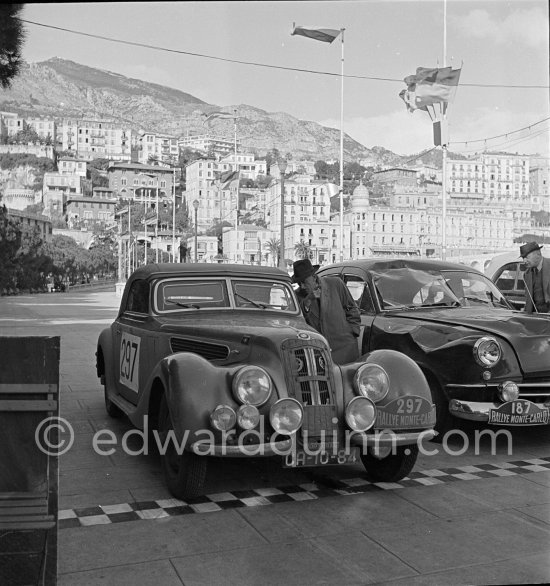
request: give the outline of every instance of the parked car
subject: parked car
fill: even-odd
[[[435,411],[427,381],[418,366],[409,357],[392,349],[369,352],[360,361],[343,366],[334,364],[326,339],[304,322],[288,273],[273,267],[208,264],[150,264],[136,270],[127,281],[116,320],[98,336],[96,371],[103,385],[107,413],[115,418],[125,414],[136,427],[156,432],[165,480],[172,494],[181,499],[202,493],[210,456],[254,457],[281,456],[286,467],[346,464],[361,460],[372,481],[396,481],[409,474],[416,460],[420,440],[434,437]]]
[[[384,259],[377,258],[343,262],[321,268],[318,275],[336,275],[344,280],[361,311],[362,332],[359,341],[361,351],[366,353],[381,349],[392,349],[408,355],[419,365],[428,380],[437,412],[436,432],[443,433],[464,420],[480,421],[495,425],[529,425],[548,424],[550,400],[550,320],[546,317],[527,315],[513,310],[504,296],[492,282],[479,271],[461,264],[421,259]]]
[[[525,285],[523,277],[526,267],[524,260],[520,257],[519,252],[509,252],[498,255],[493,258],[485,269],[485,273],[497,286],[515,309],[523,310],[525,306]],[[546,257],[550,257],[550,248],[543,248],[541,252]]]

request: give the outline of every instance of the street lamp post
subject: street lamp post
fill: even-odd
[[[281,186],[281,190],[280,213],[281,217],[280,222],[280,243],[279,266],[282,270],[286,270],[284,255],[284,225],[285,203],[285,187],[284,183],[285,181],[284,174],[286,170],[287,164],[286,159],[280,159],[278,162],[278,166],[280,174]]]
[[[197,217],[198,213],[199,201],[195,199],[193,202],[194,212],[194,219],[195,223],[194,230],[195,228],[194,241],[194,262],[197,263],[198,261],[198,232]]]

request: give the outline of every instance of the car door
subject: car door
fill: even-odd
[[[493,281],[505,296],[514,308],[521,310],[525,307],[525,286],[523,278],[523,274],[525,270],[525,263],[515,261],[508,263],[499,268],[493,277]]]
[[[144,279],[136,279],[131,285],[124,309],[117,322],[116,331],[115,354],[117,372],[115,374],[118,392],[122,397],[135,404],[154,363],[155,347],[155,337],[151,327],[151,321],[149,314],[150,284]]]
[[[368,281],[367,273],[360,269],[353,267],[345,267],[341,275],[353,298],[357,304],[361,314],[361,331],[358,339],[358,343],[360,354],[363,354],[369,351],[370,335],[372,326],[376,313],[376,308]]]

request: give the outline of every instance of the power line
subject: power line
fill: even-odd
[[[116,43],[184,55],[244,65],[297,72],[338,77],[342,77],[340,73],[336,73],[316,70],[282,66],[262,63],[238,60],[187,51],[172,49],[141,43],[108,37],[65,28],[52,25],[48,25],[24,19],[18,19],[23,23],[74,34]],[[493,88],[516,89],[549,89],[550,86],[540,85],[515,85],[460,83],[461,87],[478,87]],[[352,79],[361,79],[375,81],[383,81],[404,83],[403,79],[355,75],[345,74],[343,77]]]
[[[541,120],[528,126],[522,128],[514,131],[512,131],[491,137],[480,139],[465,141],[457,141],[449,143],[454,145],[459,144],[466,144],[464,145],[480,142],[486,142],[486,141],[504,137],[508,137],[513,134],[516,134],[525,130],[530,130],[536,126],[550,120],[550,116],[546,118]]]

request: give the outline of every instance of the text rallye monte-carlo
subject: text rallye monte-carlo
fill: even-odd
[[[300,311],[289,275],[278,268],[239,265],[166,263],[147,265],[136,270],[127,281],[116,320],[100,334],[97,347],[97,373],[104,387],[107,414],[116,417],[125,414],[138,429],[146,426],[157,437],[164,476],[170,492],[179,499],[202,495],[210,456],[245,457],[281,457],[284,466],[295,467],[362,462],[370,481],[397,481],[411,472],[418,454],[418,441],[434,437],[435,411],[427,382],[420,368],[410,358],[394,350],[379,350],[363,355],[359,361],[344,365],[334,364],[326,338],[307,325]]]

